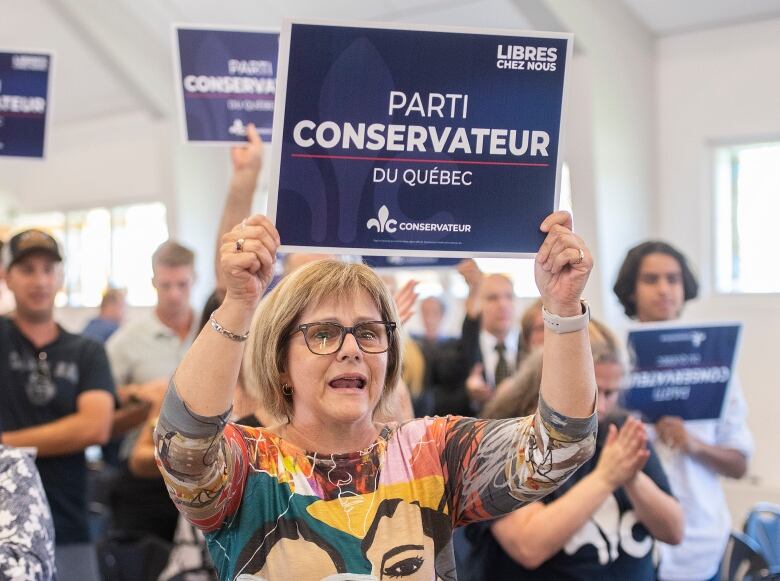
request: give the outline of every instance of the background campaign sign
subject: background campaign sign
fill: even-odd
[[[628,347],[632,363],[629,388],[624,395],[626,409],[640,411],[646,421],[652,422],[664,415],[679,416],[686,420],[702,420],[719,418],[734,369],[741,330],[741,323],[725,323],[694,326],[666,325],[643,326],[629,332]]]
[[[412,269],[423,268],[428,269],[449,268],[454,267],[462,260],[458,258],[438,258],[419,256],[363,256],[363,263],[375,269]]]
[[[557,205],[560,135],[566,66],[571,48],[571,35],[533,32],[423,28],[415,26],[372,24],[339,25],[285,20],[280,37],[280,59],[274,131],[278,141],[273,153],[269,209],[286,251],[313,251],[366,255],[457,256],[530,256],[544,239],[538,225]]]
[[[203,28],[188,26],[174,26],[174,57],[179,103],[183,120],[184,139],[189,142],[204,143],[246,142],[246,124],[254,123],[263,138],[270,140],[273,121],[278,45],[278,33],[273,31]]]
[[[45,151],[45,138],[49,104],[49,84],[52,54],[43,52],[12,52],[0,51],[0,155],[43,158]]]

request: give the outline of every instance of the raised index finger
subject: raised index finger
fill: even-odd
[[[247,124],[247,138],[249,143],[258,145],[262,143],[262,140],[253,123]]]

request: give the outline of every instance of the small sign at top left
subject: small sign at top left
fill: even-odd
[[[0,156],[43,158],[45,154],[47,120],[50,107],[49,89],[52,58],[51,53],[39,51],[30,52],[0,51]]]
[[[270,141],[273,122],[279,32],[268,30],[203,27],[187,25],[175,25],[173,35],[175,76],[183,138],[185,142],[201,144],[221,144],[246,141],[246,126],[252,122],[264,140]]]

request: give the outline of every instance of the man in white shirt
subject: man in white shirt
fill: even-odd
[[[157,304],[153,312],[122,327],[107,341],[107,350],[120,397],[128,393],[141,397],[139,393],[160,386],[163,391],[167,388],[168,380],[199,330],[197,326],[199,321],[190,305],[190,293],[195,280],[194,265],[194,254],[188,249],[173,241],[167,241],[156,250],[152,258],[153,270],[153,284],[157,294]]]
[[[122,405],[132,405],[136,402],[152,403],[161,398],[175,369],[199,331],[199,319],[190,307],[190,293],[195,280],[193,251],[173,241],[167,241],[156,250],[152,258],[153,284],[157,294],[157,304],[153,312],[122,327],[107,341],[106,348]],[[132,431],[125,439],[119,454],[121,462],[120,470],[122,475],[113,496],[114,527],[145,531],[172,540],[176,525],[177,513],[168,498],[162,479],[150,481],[133,477],[127,468],[126,462],[138,433]]]
[[[731,527],[729,512],[718,476],[740,478],[745,475],[754,444],[746,422],[747,408],[739,381],[735,377],[730,387],[720,420],[687,422],[678,417],[664,416],[655,423],[656,449],[669,478],[672,490],[685,511],[686,527],[683,542],[676,546],[662,545],[659,577],[665,581],[697,581],[717,578],[719,566]],[[698,284],[684,256],[675,248],[664,242],[652,241],[640,244],[629,251],[620,270],[614,287],[614,291],[628,316],[642,322],[670,321],[679,318],[686,302],[698,294]]]

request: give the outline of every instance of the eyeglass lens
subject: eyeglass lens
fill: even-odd
[[[328,354],[336,352],[341,347],[342,337],[347,333],[345,328],[333,323],[315,323],[307,327],[304,334],[309,349],[318,354]],[[384,323],[366,322],[354,326],[353,334],[360,348],[367,353],[380,353],[388,350],[388,332]]]

